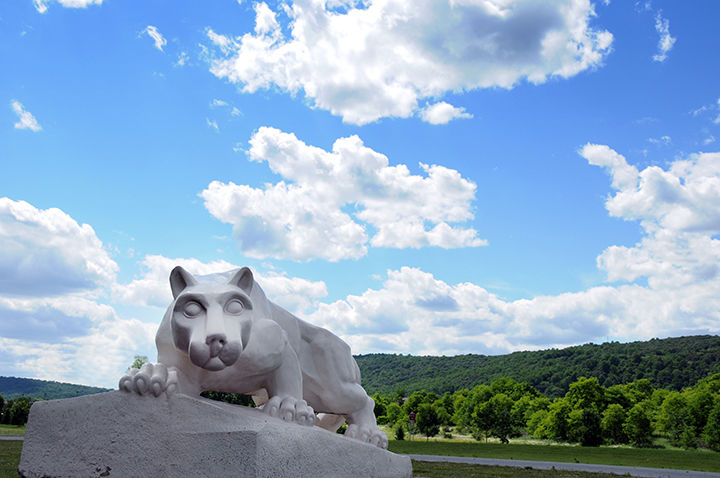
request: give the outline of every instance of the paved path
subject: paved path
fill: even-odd
[[[720,477],[720,474],[716,473],[681,470],[638,467],[589,464],[535,461],[525,460],[514,460],[483,458],[408,454],[412,459],[422,461],[464,463],[491,466],[505,466],[525,468],[543,469],[548,470],[554,468],[560,470],[596,472],[601,473],[612,473],[620,475],[629,475],[634,477],[661,478],[701,478]]]
[[[0,436],[0,442],[1,440],[10,441],[23,441],[24,439],[24,437],[20,436]]]

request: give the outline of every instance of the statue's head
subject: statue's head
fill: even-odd
[[[170,283],[174,300],[170,307],[172,336],[175,347],[188,355],[194,365],[210,371],[219,371],[234,364],[238,359],[250,336],[251,318],[254,311],[251,293],[255,284],[252,272],[247,268],[240,269],[233,273],[229,280],[218,283],[214,281],[199,281],[179,265],[173,269],[170,275]]]

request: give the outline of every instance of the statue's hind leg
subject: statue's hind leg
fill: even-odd
[[[360,389],[365,397],[365,403],[363,407],[347,415],[347,419],[348,427],[345,433],[346,436],[386,449],[388,445],[388,440],[386,434],[380,430],[376,423],[376,419],[374,413],[374,401],[365,394],[364,390],[360,386]]]
[[[306,353],[301,355],[303,361],[303,395],[315,410],[343,416],[349,425],[344,435],[384,448],[387,448],[387,436],[377,427],[374,412],[374,402],[367,394],[361,385],[360,371],[352,356],[348,345],[325,329],[307,328],[314,333]]]

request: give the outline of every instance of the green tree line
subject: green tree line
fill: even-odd
[[[488,383],[504,377],[527,383],[546,396],[552,398],[564,397],[571,383],[581,376],[594,377],[605,387],[629,383],[641,379],[648,379],[654,387],[679,391],[705,377],[720,372],[720,336],[706,335],[662,339],[629,343],[608,342],[600,345],[590,344],[559,349],[515,353],[497,356],[470,354],[449,357],[384,354],[359,355],[355,357],[361,371],[364,388],[370,393],[388,394],[397,389],[404,389],[409,393],[420,390],[442,394],[464,388],[471,388],[480,383]]]
[[[27,397],[22,397],[6,400],[0,394],[0,423],[10,425],[23,425],[27,422],[31,405],[35,401],[31,398]]]
[[[665,436],[672,445],[688,448],[704,447],[720,452],[720,372],[701,380],[693,386],[677,391],[654,387],[648,379],[641,379],[625,384],[606,387],[595,377],[581,377],[569,385],[568,390],[562,397],[551,398],[541,393],[531,385],[508,378],[499,378],[491,383],[440,394],[423,390],[415,391],[408,396],[401,390],[388,394],[374,394],[376,416],[379,423],[394,426],[396,439],[403,439],[410,423],[409,417],[414,414],[416,430],[430,438],[441,432],[449,436],[452,430],[472,435],[477,441],[494,437],[505,443],[512,437],[528,436],[556,441],[578,443],[584,446],[597,446],[603,444],[629,444],[642,447],[651,445],[654,436]]]

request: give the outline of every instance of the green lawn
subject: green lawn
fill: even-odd
[[[24,436],[25,432],[25,426],[7,425],[0,425],[0,436]]]
[[[428,478],[608,478],[619,475],[599,473],[564,471],[560,470],[542,470],[519,468],[463,464],[426,462],[413,460],[412,465],[414,476]]]
[[[390,440],[389,450],[401,454],[420,454],[454,456],[545,461],[587,463],[626,466],[633,466],[680,469],[713,472],[720,472],[720,453],[703,450],[644,449],[624,447],[589,447],[554,445],[543,445],[482,443],[408,441]]]
[[[18,473],[17,469],[20,461],[21,452],[23,441],[0,441],[0,478],[18,478]]]

